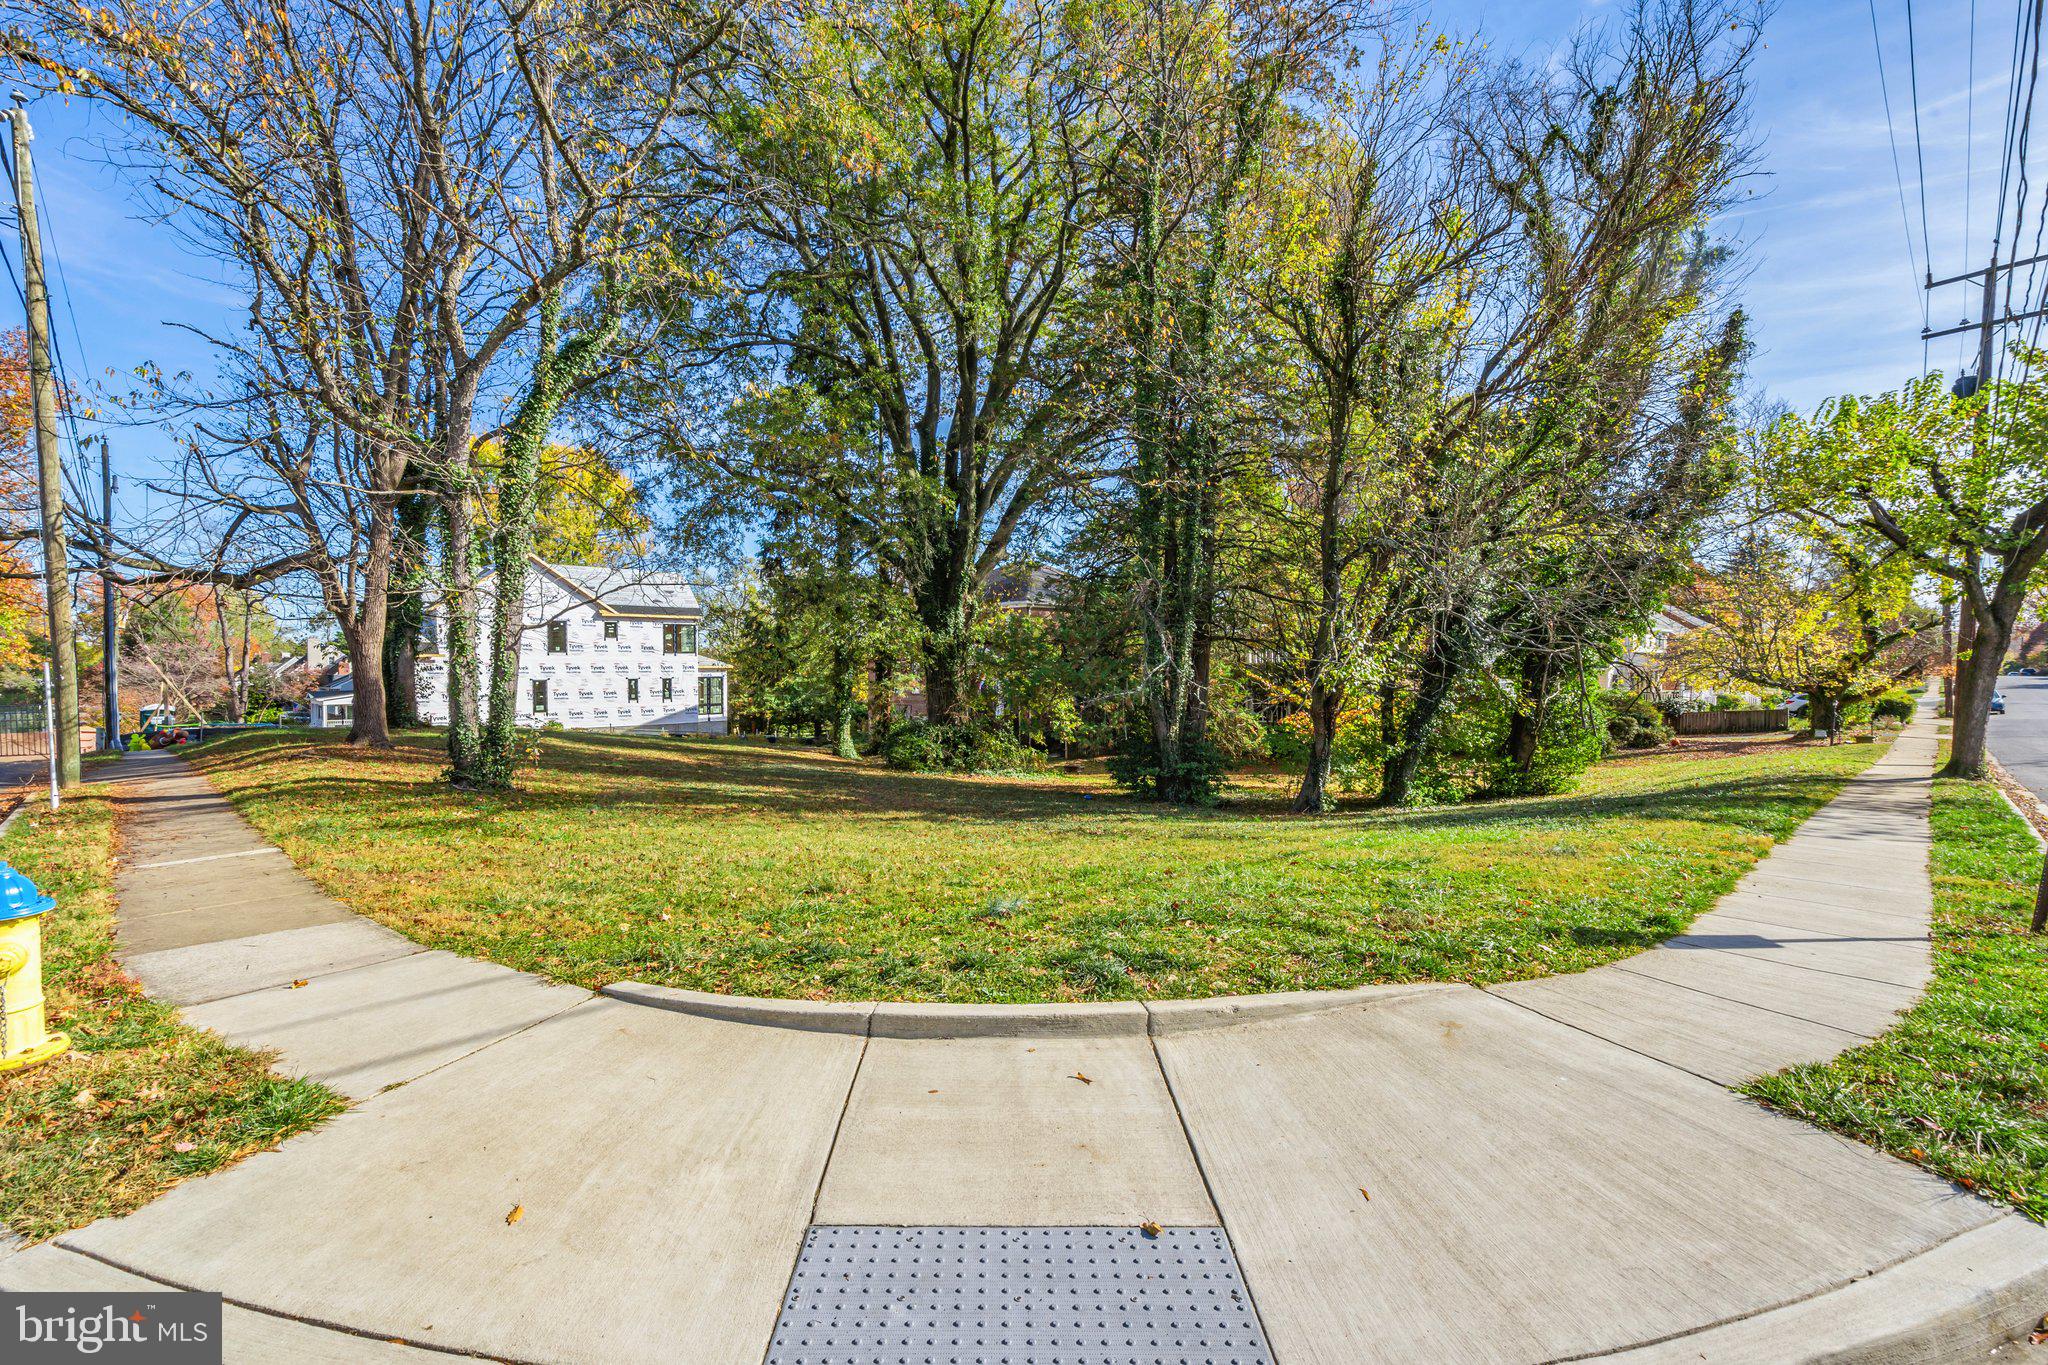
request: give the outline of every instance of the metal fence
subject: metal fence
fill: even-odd
[[[1782,732],[1788,728],[1790,716],[1788,709],[1761,709],[1677,712],[1669,717],[1675,733],[1681,735],[1759,733]]]
[[[48,751],[45,713],[42,705],[0,705],[0,757],[18,757],[45,756]]]

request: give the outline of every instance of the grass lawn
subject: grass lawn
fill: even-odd
[[[270,733],[230,737],[192,754],[236,806],[333,895],[417,940],[591,987],[628,978],[734,993],[849,999],[1016,1001],[1198,996],[1431,979],[1494,981],[1578,970],[1639,951],[1678,931],[1880,750],[1873,745],[1732,744],[1603,763],[1574,795],[1441,810],[1290,817],[1271,795],[1215,812],[1174,812],[1121,798],[1100,776],[982,779],[903,774],[791,746],[548,733],[518,795],[485,799],[446,790],[438,736],[406,735],[396,753],[358,753],[312,734]]]
[[[343,1108],[342,1100],[317,1083],[272,1077],[267,1056],[230,1046],[210,1033],[183,1026],[172,1007],[148,999],[114,962],[112,878],[115,833],[112,809],[104,797],[88,788],[53,815],[32,805],[0,841],[0,854],[59,902],[42,920],[49,1027],[69,1034],[74,1049],[54,1062],[0,1076],[0,1224],[33,1240],[139,1207],[182,1178],[208,1173],[309,1127]]]
[[[2043,855],[2025,825],[1988,782],[1936,780],[1933,806],[1934,978],[1924,999],[1888,1033],[1825,1064],[1798,1067],[1754,1082],[1748,1091],[1787,1112],[1914,1161],[1981,1193],[2048,1221],[2048,974],[2048,938],[2026,932]]]

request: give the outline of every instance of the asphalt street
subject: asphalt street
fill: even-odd
[[[1989,717],[1989,745],[1994,756],[2039,798],[2048,802],[2048,676],[2027,677],[2015,675],[2001,678],[1997,689],[2006,697],[2006,713]]]

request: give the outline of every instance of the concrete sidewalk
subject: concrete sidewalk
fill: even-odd
[[[1651,952],[1583,975],[1500,987],[1394,987],[1298,1000],[1067,1009],[753,1005],[640,987],[601,998],[419,947],[347,914],[264,846],[187,767],[157,754],[123,767],[122,939],[131,969],[200,1024],[282,1053],[285,1068],[324,1077],[361,1101],[330,1125],[116,1219],[0,1261],[0,1288],[130,1276],[224,1292],[237,1306],[230,1358],[279,1359],[278,1332],[306,1334],[302,1359],[377,1359],[393,1340],[517,1361],[763,1361],[807,1230],[815,1226],[1223,1226],[1275,1357],[1283,1362],[1635,1360],[1974,1360],[2048,1311],[2048,1232],[1911,1167],[1759,1108],[1723,1085],[1873,1037],[1915,999],[1929,972],[1926,808],[1935,735],[1925,718],[1686,934]]]

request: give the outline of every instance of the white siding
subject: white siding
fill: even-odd
[[[606,618],[581,594],[572,593],[553,577],[536,570],[529,582],[528,605],[520,641],[516,713],[521,724],[539,725],[554,721],[569,729],[663,728],[725,734],[726,716],[701,717],[698,706],[699,653],[663,654],[663,625],[695,626],[701,633],[701,623],[645,618]],[[417,676],[422,718],[441,725],[448,719],[447,672],[445,661],[437,657],[422,660]],[[566,627],[566,653],[547,652],[547,622],[559,621]],[[533,712],[533,683],[546,682],[549,704],[545,714]],[[627,700],[629,678],[639,680],[638,700]],[[662,703],[662,679],[670,680],[672,701]],[[606,620],[616,623],[616,639],[604,638]]]

